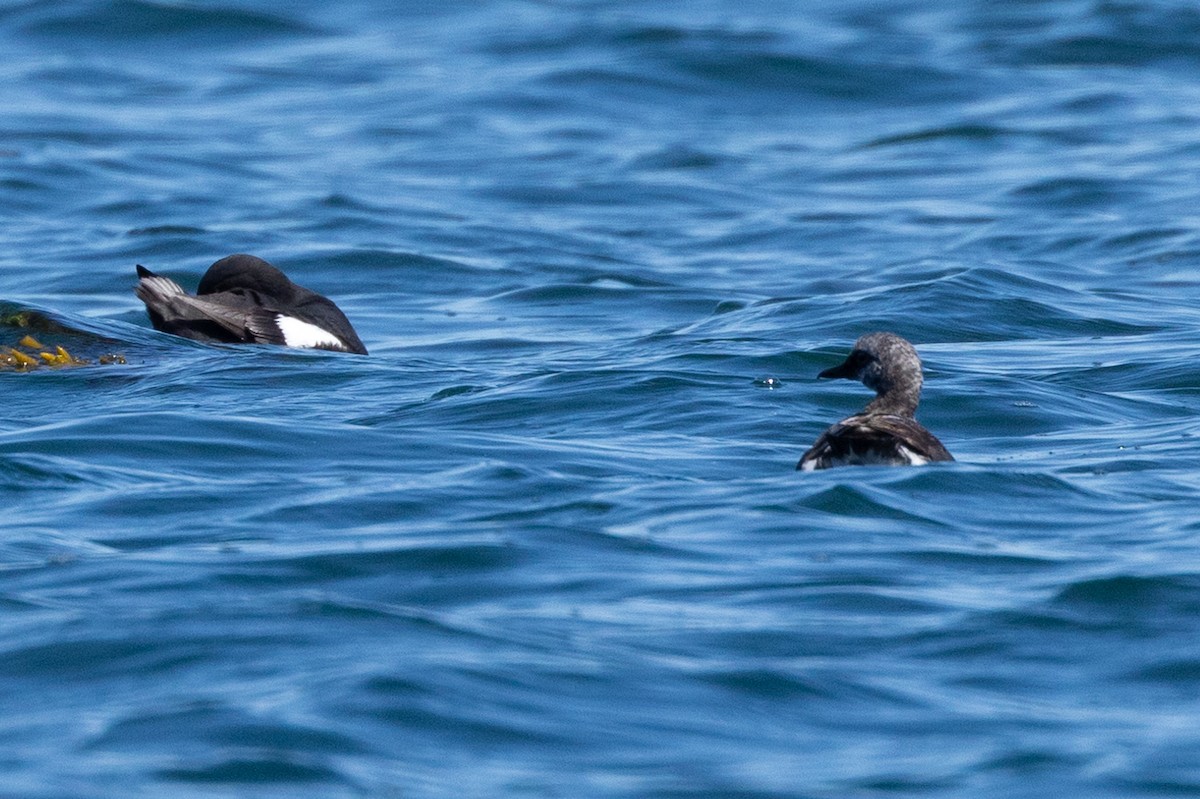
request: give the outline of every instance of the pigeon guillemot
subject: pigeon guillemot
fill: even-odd
[[[851,416],[829,427],[797,463],[797,470],[810,471],[845,465],[918,465],[936,461],[954,461],[953,457],[936,437],[914,419],[922,384],[921,363],[915,350],[909,342],[895,334],[879,332],[861,336],[843,364],[820,372],[819,378],[843,378],[857,380],[876,391],[877,396],[861,413]]]
[[[135,293],[145,304],[152,324],[157,330],[204,342],[239,343],[268,343],[300,348],[313,348],[367,354],[367,350],[341,310],[327,298],[292,282],[278,269],[262,259],[251,255],[235,254],[216,261],[201,279],[196,295],[190,295],[173,280],[156,274],[140,265],[136,267],[139,280]]]

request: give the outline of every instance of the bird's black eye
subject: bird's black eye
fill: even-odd
[[[864,350],[859,350],[855,349],[851,354],[849,359],[851,364],[856,371],[863,369],[878,360],[874,355]]]

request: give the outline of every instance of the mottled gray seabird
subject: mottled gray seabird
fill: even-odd
[[[955,460],[940,441],[914,418],[922,385],[921,362],[913,346],[903,338],[891,333],[879,332],[861,336],[843,364],[820,372],[818,378],[842,378],[858,380],[878,394],[863,410],[829,427],[797,463],[797,470],[808,471],[846,465],[918,465],[936,461],[951,461]]]
[[[191,339],[211,343],[266,343],[293,347],[341,351],[366,355],[367,350],[344,314],[331,300],[291,281],[278,269],[261,258],[244,254],[234,254],[216,261],[201,279],[196,295],[190,295],[174,281],[137,265],[139,280],[135,293],[145,303],[152,325],[158,330]]]

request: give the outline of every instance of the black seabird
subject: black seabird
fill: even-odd
[[[910,342],[894,334],[880,332],[861,336],[843,364],[821,372],[817,377],[859,380],[878,394],[861,413],[849,417],[829,427],[797,463],[797,470],[810,471],[845,465],[918,465],[936,461],[954,461],[953,457],[936,437],[914,419],[922,384],[921,362]]]
[[[237,343],[267,343],[300,348],[311,348],[367,354],[367,350],[341,310],[327,298],[292,282],[278,269],[262,259],[251,255],[235,254],[216,261],[201,279],[196,295],[189,295],[173,280],[156,274],[140,265],[136,267],[139,280],[135,293],[145,304],[152,324],[157,330],[204,342]]]

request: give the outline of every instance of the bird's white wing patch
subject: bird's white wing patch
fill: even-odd
[[[907,461],[908,465],[924,465],[930,462],[928,458],[918,453],[903,444],[898,447],[899,452]]]
[[[277,314],[274,319],[286,346],[298,348],[326,348],[330,347],[344,349],[345,345],[342,341],[331,333],[317,326],[299,319],[281,314]]]

